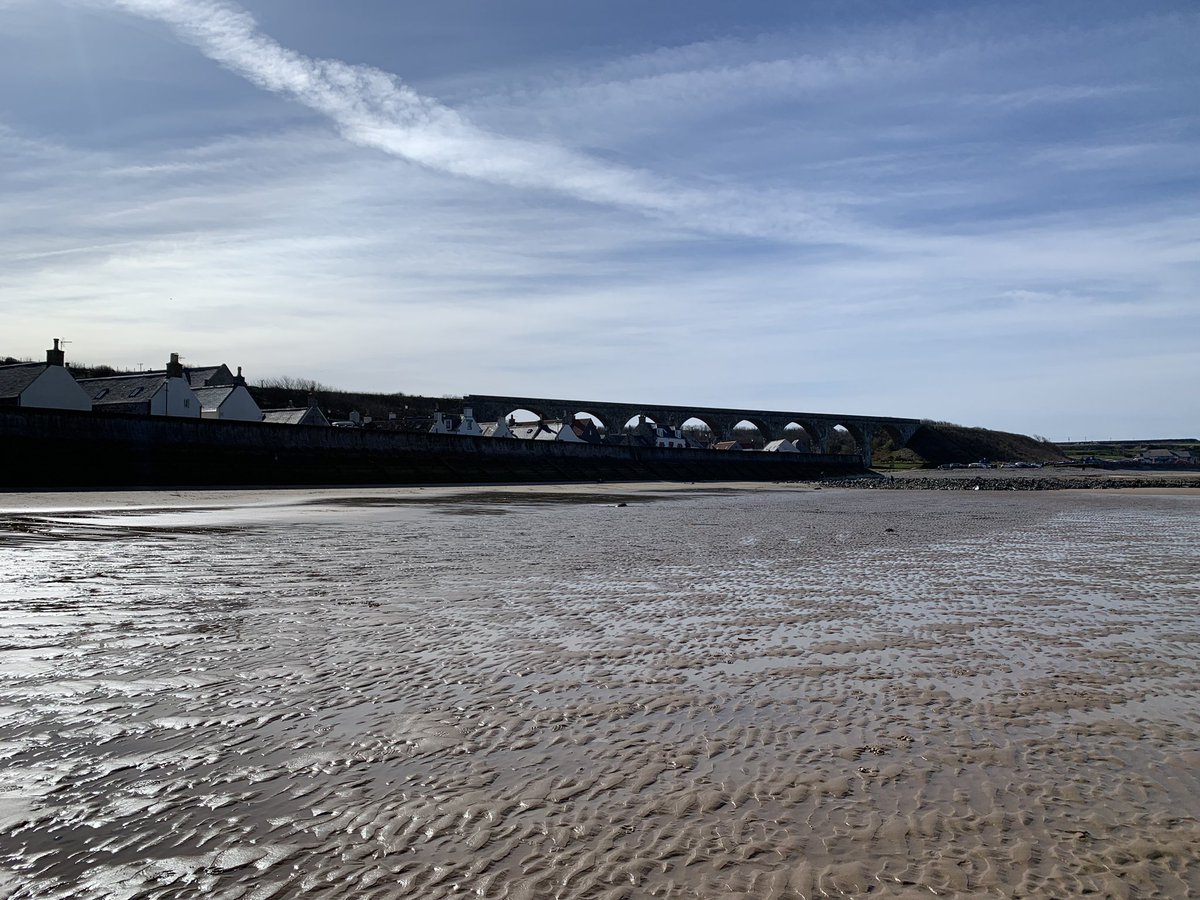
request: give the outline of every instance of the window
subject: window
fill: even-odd
[[[132,390],[129,395],[130,399],[134,398],[140,395],[144,391],[144,387],[137,387]]]
[[[109,389],[105,388],[101,390],[95,395],[94,400],[98,401],[102,399],[109,393]]]
[[[190,398],[185,398],[184,401],[184,407],[186,408],[190,408]]]

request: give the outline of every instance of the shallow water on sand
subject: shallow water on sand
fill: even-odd
[[[398,492],[176,498],[169,509],[0,512],[0,898],[246,897],[477,897],[1184,896],[1200,892],[1200,496],[773,490],[603,493],[556,491]]]

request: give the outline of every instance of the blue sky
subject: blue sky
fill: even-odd
[[[249,377],[305,376],[345,388],[430,394],[499,393],[922,417],[1070,439],[1191,436],[1200,433],[1200,62],[1200,9],[1193,3],[610,2],[307,0],[0,0],[0,353],[36,357],[58,335],[76,361],[160,365],[173,350],[195,363],[243,365]]]

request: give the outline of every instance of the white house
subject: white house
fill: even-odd
[[[92,409],[92,403],[87,393],[64,366],[64,353],[59,347],[59,340],[55,338],[53,350],[47,350],[47,363],[24,363],[0,366],[0,405],[87,411]]]
[[[543,419],[536,422],[518,423],[511,421],[506,425],[511,437],[527,440],[538,440],[600,444],[604,440],[590,418],[550,420]]]
[[[201,417],[206,418],[254,422],[262,421],[263,417],[262,411],[244,385],[192,388],[201,406]]]
[[[510,423],[502,419],[496,422],[479,423],[484,437],[505,438],[510,439],[515,437],[510,428]]]
[[[665,448],[687,448],[693,445],[680,429],[669,426],[663,426],[649,420],[643,415],[639,415],[636,425],[632,427],[626,441],[628,443]]]
[[[89,396],[94,410],[145,415],[197,418],[201,416],[201,405],[185,376],[177,354],[173,353],[165,370],[98,378],[80,379],[79,384]]]
[[[440,412],[434,413],[434,421],[429,433],[444,434],[453,434],[483,436],[483,430],[473,417],[473,409],[465,406],[462,416],[447,415]]]
[[[655,433],[655,447],[680,448],[688,448],[689,442],[680,429],[669,427],[658,426],[656,425],[654,429]]]
[[[762,449],[766,452],[799,452],[795,444],[786,439],[779,439],[767,443]]]

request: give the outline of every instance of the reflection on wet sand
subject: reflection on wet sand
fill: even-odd
[[[1200,576],[1196,496],[811,491],[648,491],[594,487],[550,503],[555,491],[399,492],[352,495],[185,497],[157,509],[86,511],[23,506],[0,521],[0,897],[517,897],[1182,896],[1200,891]]]

